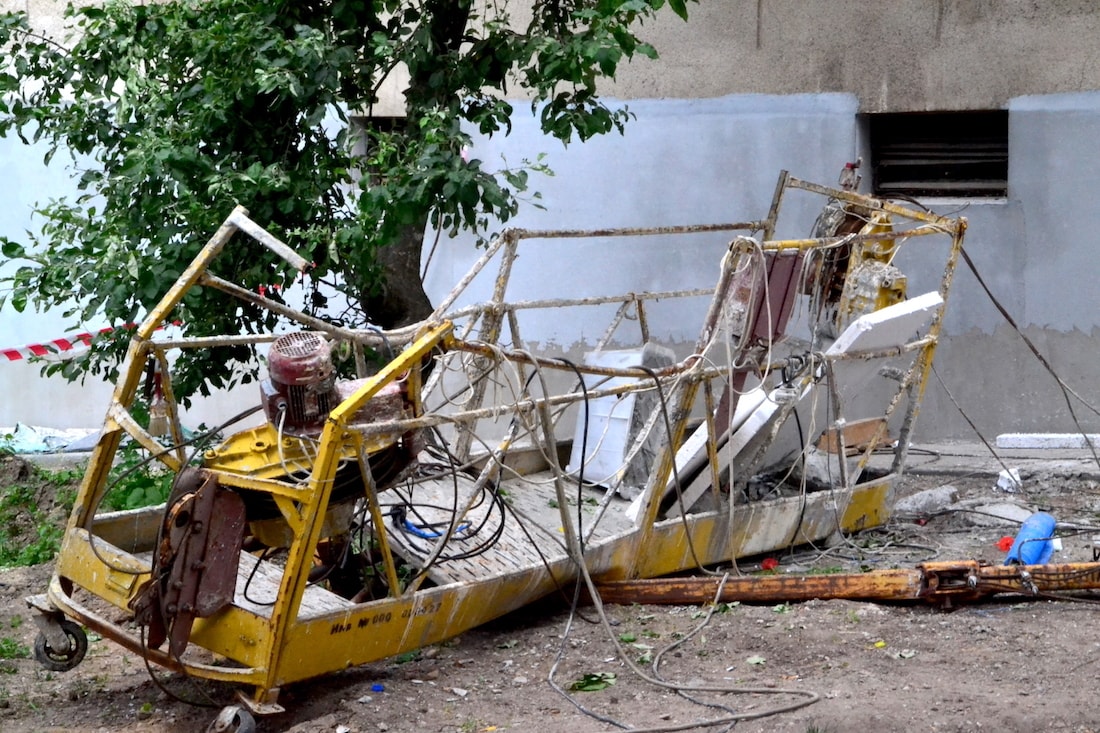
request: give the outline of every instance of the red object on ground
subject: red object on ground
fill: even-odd
[[[1011,548],[1015,539],[1011,536],[1004,536],[999,539],[996,545],[999,550],[1003,552],[1008,552]]]
[[[769,557],[764,559],[761,563],[761,568],[764,570],[773,570],[778,567],[779,563],[777,559],[773,557]]]

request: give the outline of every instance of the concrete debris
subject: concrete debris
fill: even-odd
[[[1007,493],[1014,493],[1022,488],[1022,483],[1020,474],[1018,469],[1012,468],[1013,469],[1001,470],[999,473],[996,488]]]
[[[27,454],[65,452],[75,452],[91,450],[99,436],[98,430],[76,429],[58,429],[27,425],[19,423],[12,427],[0,427],[0,448],[18,454]]]
[[[1009,433],[996,436],[996,447],[1004,449],[1085,449],[1090,444],[1094,447],[1100,446],[1100,435],[1096,434],[1070,433]]]
[[[1017,526],[1030,517],[1034,510],[1019,504],[1007,502],[991,503],[980,500],[969,500],[955,503],[949,508],[961,513],[966,522],[974,526],[981,527],[988,527]]]
[[[894,507],[898,514],[929,515],[938,513],[958,501],[959,493],[957,488],[949,484],[917,492],[909,496],[899,499]]]
[[[805,451],[803,459],[793,472],[803,477],[812,484],[831,485],[836,482],[838,470],[836,464],[841,457],[829,453],[814,446],[808,446]],[[859,457],[846,457],[848,475],[855,475]]]

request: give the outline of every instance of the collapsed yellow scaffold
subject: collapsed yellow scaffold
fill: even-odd
[[[246,729],[251,713],[277,713],[281,686],[439,642],[558,590],[580,574],[606,581],[652,577],[766,552],[880,524],[887,520],[938,337],[966,222],[782,175],[766,219],[727,225],[554,232],[508,230],[495,240],[429,320],[387,333],[335,326],[215,276],[210,268],[237,232],[272,250],[305,274],[307,262],[236,209],[136,331],[65,533],[48,591],[27,600],[39,613],[38,658],[55,670],[74,667],[88,646],[82,625],[165,668],[240,685],[242,706],[225,709],[219,730]],[[598,245],[657,236],[664,242],[741,230],[716,248],[717,284],[712,287],[590,295],[571,299],[514,302],[508,289],[520,246],[536,240],[594,238]],[[172,351],[267,343],[269,376],[256,400],[265,419],[189,456],[170,382]],[[279,335],[157,338],[189,288],[205,286],[271,311],[302,330]],[[178,476],[166,505],[125,512],[98,512],[114,456],[124,438],[138,442]],[[610,325],[584,361],[533,353],[520,335],[524,314],[545,310],[610,314]],[[650,324],[661,308],[693,304],[702,328],[683,355],[653,343]],[[133,417],[142,375],[149,363],[160,369],[168,433],[160,440]],[[900,263],[909,246],[940,257],[944,272],[928,293],[909,297]],[[821,211],[811,239],[774,239],[785,198],[803,196],[795,212]],[[330,353],[335,342],[351,347],[358,378],[339,380]],[[459,305],[472,283],[491,278],[487,302]],[[372,375],[366,352],[401,349]],[[871,457],[883,449],[894,451],[889,470],[871,471]]]

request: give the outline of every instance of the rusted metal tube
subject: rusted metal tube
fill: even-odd
[[[729,577],[718,595],[721,578],[707,577],[625,580],[602,583],[596,586],[604,603],[631,604],[696,604],[714,602],[772,603],[804,601],[814,599],[836,599],[893,601],[916,600],[919,596],[922,574],[917,570],[897,569],[858,574],[784,575]]]
[[[724,585],[718,577],[698,577],[607,581],[596,586],[603,602],[622,604],[699,604],[713,602],[771,603],[804,601],[814,599],[840,599],[882,602],[928,602],[948,605],[1003,593],[1037,596],[1051,593],[1100,589],[1100,563],[1071,563],[1024,566],[984,565],[976,561],[947,561],[921,564],[916,569],[893,569],[862,573],[807,575],[757,575],[726,578]]]

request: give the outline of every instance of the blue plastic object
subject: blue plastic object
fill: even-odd
[[[1037,512],[1024,521],[1005,559],[1004,565],[1018,564],[1027,565],[1045,564],[1049,562],[1054,550],[1053,539],[1056,521],[1052,515],[1044,512]]]

